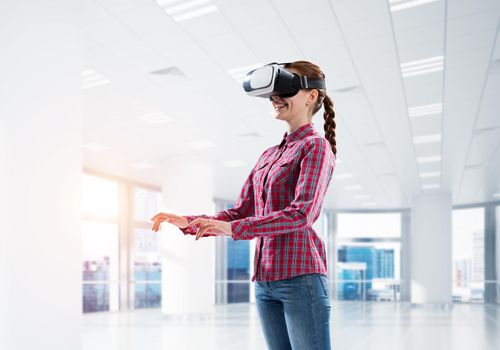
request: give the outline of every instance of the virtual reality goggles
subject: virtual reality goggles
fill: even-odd
[[[274,95],[282,97],[291,97],[297,94],[300,89],[309,88],[326,89],[325,79],[316,78],[309,78],[305,76],[300,76],[297,74],[289,71],[281,66],[287,63],[280,63],[274,62],[253,70],[247,73],[243,81],[243,87],[247,94],[251,96],[270,98]]]

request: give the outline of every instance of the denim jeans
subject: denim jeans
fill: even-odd
[[[269,350],[331,350],[329,324],[331,307],[329,299],[328,280],[326,276],[317,273],[313,273],[282,280],[267,282],[255,281],[255,289],[256,303],[264,334]]]

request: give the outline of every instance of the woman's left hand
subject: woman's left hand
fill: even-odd
[[[189,223],[188,227],[196,225],[200,226],[196,234],[196,240],[202,237],[208,233],[214,234],[218,236],[222,236],[224,235],[231,236],[233,232],[232,233],[231,224],[228,222],[219,220],[202,218],[197,218]]]

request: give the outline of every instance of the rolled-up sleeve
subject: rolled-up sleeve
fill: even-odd
[[[221,211],[214,215],[208,215],[204,214],[196,215],[182,215],[190,222],[197,218],[203,218],[219,220],[228,222],[255,215],[254,195],[254,191],[252,179],[255,169],[255,165],[244,183],[234,207],[227,210]],[[195,227],[188,227],[180,229],[185,235],[190,234],[192,235],[196,234],[197,228]],[[209,236],[215,236],[215,234],[206,234],[202,237]]]
[[[254,216],[232,220],[231,226],[233,232],[232,239],[237,240],[252,239],[258,236],[263,236],[280,235],[299,230],[303,230],[311,226],[317,219],[320,213],[324,197],[333,173],[335,162],[331,146],[327,139],[318,137],[319,138],[313,138],[304,145],[304,155],[300,163],[300,171],[294,194],[294,198],[289,206],[281,210],[273,211],[267,215],[258,217]]]

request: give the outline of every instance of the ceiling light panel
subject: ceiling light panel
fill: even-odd
[[[444,68],[444,56],[437,56],[419,60],[406,62],[401,64],[401,72],[403,77],[410,77],[429,73],[438,71],[442,71]]]
[[[212,3],[211,0],[203,0],[181,1],[172,1],[156,0],[157,4],[163,8],[165,12],[171,16],[177,22],[181,22],[190,19],[202,16],[213,12],[218,10],[217,6]]]
[[[433,143],[441,141],[441,134],[430,134],[432,135],[415,136],[413,139],[415,144]]]
[[[431,115],[440,114],[442,113],[442,103],[433,103],[435,104],[430,104],[412,107],[408,107],[409,116],[413,118],[416,117]]]
[[[390,7],[390,11],[393,12],[409,9],[420,6],[439,1],[440,0],[389,0]]]
[[[417,163],[422,164],[427,163],[431,163],[440,162],[441,160],[441,156],[439,155],[434,155],[436,156],[418,157],[417,159]]]

